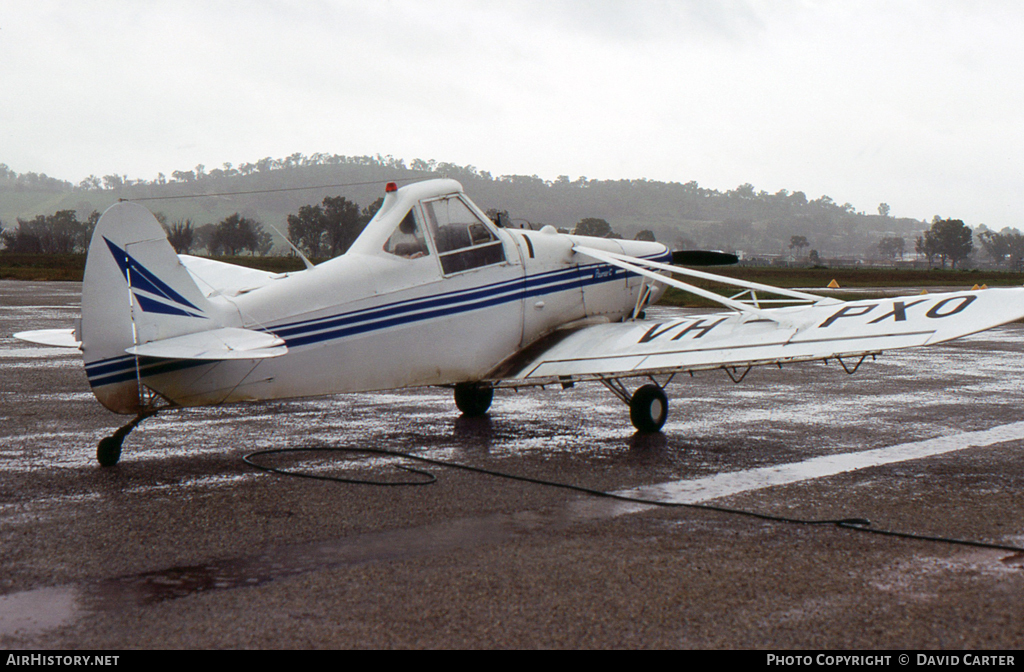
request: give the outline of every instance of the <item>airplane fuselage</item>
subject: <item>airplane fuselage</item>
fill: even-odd
[[[99,399],[113,411],[137,412],[122,388],[139,382],[176,405],[188,406],[481,381],[512,356],[551,332],[580,321],[619,321],[633,314],[645,283],[641,277],[573,252],[574,243],[650,259],[668,259],[668,249],[659,243],[591,238],[561,234],[549,226],[538,232],[494,227],[452,180],[433,180],[387,194],[382,209],[346,254],[302,271],[274,278],[249,291],[225,292],[206,287],[206,311],[219,326],[268,332],[284,340],[288,353],[274,358],[228,361],[120,359],[121,366],[91,364],[90,380]],[[448,243],[451,228],[457,228],[462,238]],[[205,289],[200,272],[196,285]]]

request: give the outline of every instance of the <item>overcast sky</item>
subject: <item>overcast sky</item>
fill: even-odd
[[[653,0],[384,0],[366,1],[4,0],[0,3],[0,162],[19,172],[41,172],[76,183],[90,174],[152,179],[158,174],[301,153],[378,154],[447,161],[501,174],[679,181],[727,191],[747,181],[763,191],[802,190],[812,199],[824,195],[872,214],[885,201],[896,217],[959,217],[971,225],[1024,227],[1024,3],[971,1]]]

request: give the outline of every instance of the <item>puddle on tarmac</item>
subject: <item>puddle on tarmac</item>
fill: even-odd
[[[56,586],[0,596],[0,636],[33,636],[74,622],[81,613],[78,603],[80,590],[72,586]]]
[[[258,556],[230,559],[197,565],[178,567],[104,581],[90,588],[84,600],[104,609],[135,605],[145,605],[205,592],[261,585],[274,580],[335,567],[409,558],[501,540],[524,528],[510,516],[493,516],[475,519],[468,519],[440,525],[361,535],[323,542],[282,547]]]
[[[313,571],[367,563],[411,558],[496,542],[543,527],[558,525],[565,519],[528,513],[488,516],[423,527],[357,535],[329,541],[280,547],[263,554],[166,569],[73,586],[54,586],[0,596],[0,636],[30,638],[72,623],[89,613],[118,611],[208,592],[256,586]]]

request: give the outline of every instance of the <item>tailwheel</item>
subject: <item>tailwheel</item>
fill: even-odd
[[[97,459],[100,465],[104,467],[108,467],[116,465],[119,460],[123,441],[123,437],[116,435],[105,437],[99,442],[97,449]]]
[[[132,430],[143,420],[156,414],[156,411],[151,410],[139,413],[132,422],[118,429],[113,435],[103,438],[99,443],[97,447],[97,459],[100,465],[104,467],[111,467],[118,463],[121,453],[123,441]]]
[[[661,387],[653,384],[648,384],[638,388],[629,400],[630,416],[633,425],[640,433],[656,433],[660,431],[667,420],[668,410],[668,399]]]
[[[482,417],[487,413],[493,398],[493,387],[472,383],[462,383],[455,385],[454,394],[456,405],[463,414],[468,417]]]

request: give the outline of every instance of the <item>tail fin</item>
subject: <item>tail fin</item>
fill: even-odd
[[[153,341],[221,327],[220,320],[175,253],[158,221],[145,207],[129,202],[119,202],[105,211],[95,228],[87,258],[83,285],[81,338],[86,371],[94,393],[101,403],[114,412],[129,414],[140,412],[143,406],[138,357],[125,353],[127,349]]]

